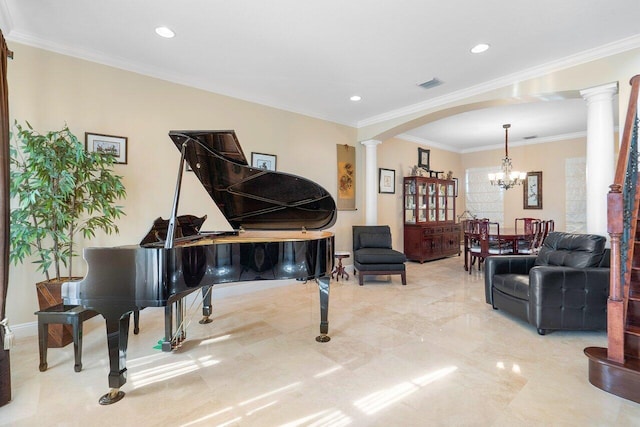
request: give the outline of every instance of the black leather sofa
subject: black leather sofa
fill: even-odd
[[[551,330],[599,330],[606,329],[606,309],[609,290],[609,250],[605,248],[605,237],[596,235],[551,232],[544,241],[538,255],[491,256],[486,259],[485,276],[485,292],[486,302],[494,308],[507,312],[528,322],[537,328],[538,333],[542,335]]]

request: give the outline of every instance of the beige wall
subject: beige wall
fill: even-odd
[[[403,250],[402,177],[410,175],[410,170],[417,163],[418,147],[430,149],[430,162],[432,170],[451,171],[459,180],[459,190],[456,202],[456,215],[460,215],[465,209],[465,187],[464,182],[466,169],[473,168],[494,167],[498,169],[504,153],[503,148],[462,154],[418,144],[397,138],[393,138],[379,145],[378,154],[378,168],[396,169],[396,194],[378,194],[378,223],[390,225],[393,233],[393,245],[395,249]],[[522,171],[543,171],[543,210],[523,210],[523,190],[521,186],[506,191],[504,199],[504,224],[511,227],[516,217],[535,217],[555,220],[556,230],[563,230],[565,226],[565,162],[567,158],[586,157],[586,137],[559,141],[510,147],[509,151],[515,169]]]
[[[557,230],[565,230],[565,162],[567,158],[586,157],[586,138],[573,139],[537,144],[510,147],[509,152],[515,170],[522,171],[543,171],[543,210],[523,210],[523,188],[520,186],[504,191],[504,226],[513,226],[516,217],[533,217],[545,219],[553,219]],[[462,163],[464,168],[495,167],[498,171],[504,152],[503,148],[485,151],[462,154]]]
[[[460,154],[446,150],[418,144],[397,138],[391,138],[378,146],[378,167],[396,170],[396,194],[378,194],[378,223],[390,225],[392,232],[392,239],[394,248],[403,251],[403,213],[402,206],[403,176],[410,176],[410,170],[418,163],[418,148],[430,149],[430,169],[447,172],[452,171],[454,177],[458,177],[461,183],[464,176],[464,171]],[[456,205],[457,215],[464,210],[464,192],[461,187]]]
[[[337,181],[336,170],[336,143],[356,146],[359,168],[363,167],[361,161],[363,147],[356,142],[356,130],[352,128],[191,88],[46,51],[13,43],[8,47],[15,52],[8,68],[10,119],[22,122],[28,120],[36,130],[43,132],[61,128],[66,122],[74,133],[83,140],[86,131],[128,137],[128,164],[115,166],[116,172],[123,176],[128,195],[124,205],[126,216],[119,222],[120,234],[112,236],[99,235],[85,246],[111,246],[137,243],[146,233],[155,218],[169,217],[180,155],[166,134],[171,130],[200,129],[234,129],[248,159],[253,151],[277,155],[277,169],[307,178],[323,186],[335,197]],[[35,272],[31,263],[11,267],[7,305],[7,315],[13,325],[34,321],[37,304],[34,283],[43,279],[42,275]],[[182,189],[180,212],[210,216],[203,228],[209,230],[229,228],[193,174],[186,174]],[[363,223],[363,182],[359,178],[358,211],[338,212],[338,223],[330,230],[336,232],[336,250],[351,250],[351,223]],[[84,263],[79,259],[76,266],[84,268]]]

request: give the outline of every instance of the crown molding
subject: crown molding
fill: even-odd
[[[13,20],[10,13],[7,5],[5,1],[0,1],[0,28],[3,32],[6,39],[7,35],[11,33],[13,28]]]
[[[129,61],[121,57],[108,55],[101,52],[80,49],[52,42],[13,30],[13,22],[5,1],[0,1],[0,26],[6,30],[5,37],[8,41],[15,42],[76,58],[124,70],[224,96],[322,120],[359,129],[368,126],[440,106],[513,84],[517,82],[533,78],[640,47],[640,34],[623,39],[548,63],[498,78],[420,103],[394,110],[356,122],[341,121],[317,112],[303,110],[268,100],[235,93],[215,86],[205,80],[187,79],[180,75],[168,73],[164,70]]]
[[[445,144],[440,143],[429,140],[411,135],[403,133],[395,136],[394,138],[396,138],[415,143],[417,144],[440,149],[451,152],[458,153],[462,153],[462,150],[454,148]]]
[[[406,134],[398,134],[395,138],[434,148],[436,148],[451,152],[462,154],[498,149],[502,149],[505,145],[501,143],[465,149],[456,149],[441,143],[434,142],[426,139]],[[586,138],[588,132],[584,131],[576,132],[551,136],[525,140],[523,139],[519,140],[509,141],[509,147],[515,147],[531,145],[575,139]]]
[[[300,110],[290,106],[255,97],[243,95],[222,89],[206,81],[195,79],[189,79],[177,74],[169,73],[159,68],[151,67],[127,60],[123,58],[106,54],[102,52],[80,49],[38,38],[13,30],[6,38],[10,41],[95,63],[123,70],[209,92],[243,101],[249,102],[317,119],[352,127],[356,127],[356,123],[337,120],[328,116],[313,112]]]
[[[357,128],[360,128],[409,115],[484,93],[493,90],[508,86],[518,82],[538,77],[592,61],[610,56],[640,47],[640,35],[636,35],[595,48],[554,61],[494,79],[486,82],[423,102],[398,109],[362,120],[357,123]]]

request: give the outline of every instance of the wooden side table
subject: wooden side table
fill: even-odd
[[[336,251],[333,256],[337,259],[338,263],[335,267],[331,275],[332,280],[335,273],[337,281],[341,277],[347,280],[349,279],[349,275],[346,271],[341,261],[350,257],[350,252],[342,251]]]

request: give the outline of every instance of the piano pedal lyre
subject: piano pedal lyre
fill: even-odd
[[[182,342],[186,339],[186,332],[184,324],[185,314],[185,309],[182,297],[176,301],[170,304],[165,307],[165,337],[161,347],[163,352],[169,352],[181,346]],[[176,331],[174,332],[173,327],[174,323],[176,326]]]

